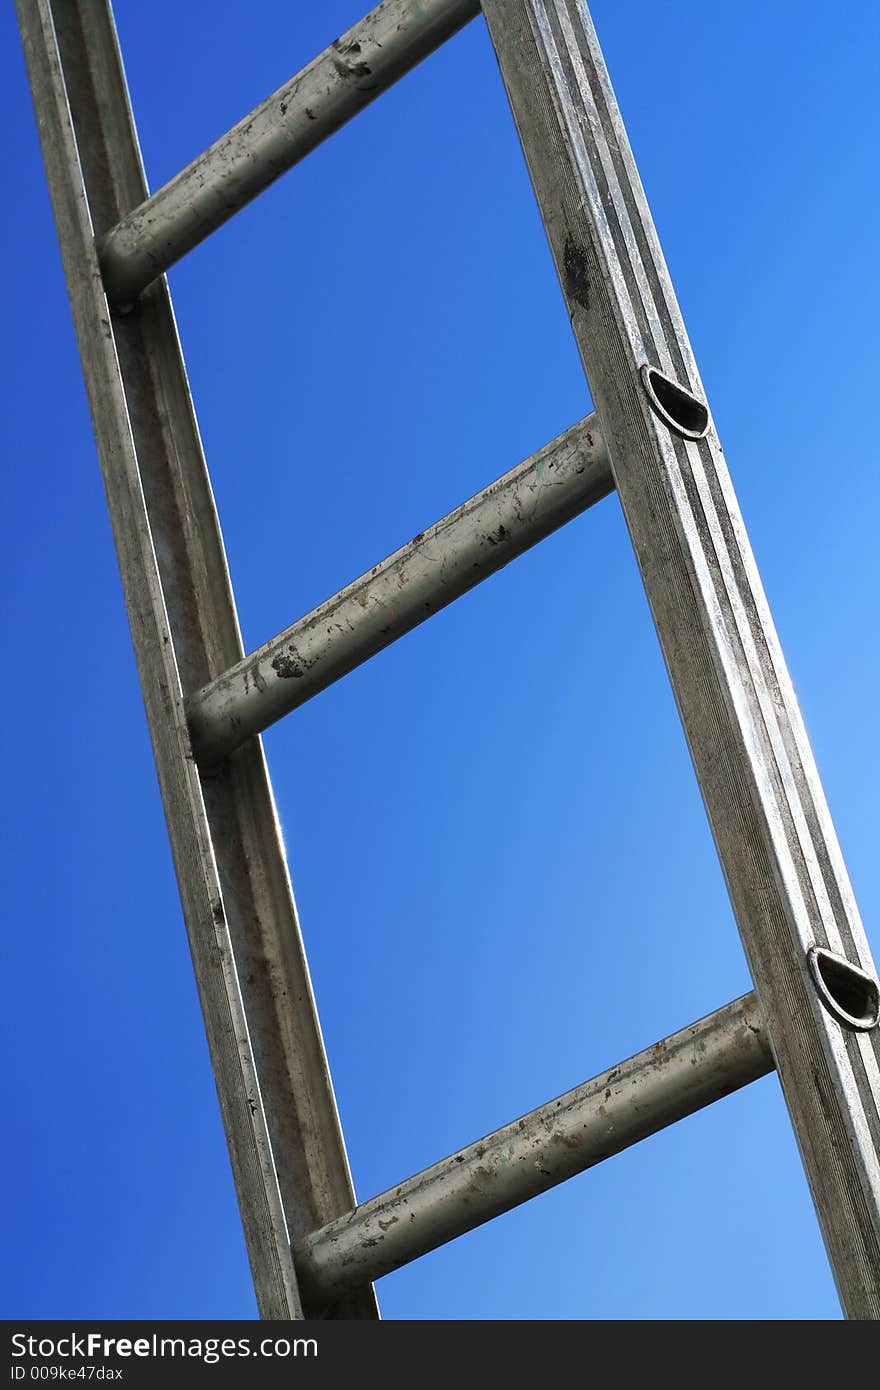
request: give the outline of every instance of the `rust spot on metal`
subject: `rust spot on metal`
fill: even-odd
[[[287,653],[283,653],[275,657],[271,664],[273,669],[280,678],[301,678],[304,672],[293,651],[291,650]]]
[[[563,255],[563,271],[564,287],[567,298],[584,310],[588,310],[590,306],[590,288],[586,255],[570,234],[566,237]]]

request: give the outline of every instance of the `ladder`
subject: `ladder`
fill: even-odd
[[[880,1318],[880,992],[873,964],[713,423],[588,11],[579,0],[385,0],[154,195],[146,188],[109,0],[15,0],[158,772],[158,776],[261,1318],[377,1318],[374,1280],[774,1069],[778,1072],[846,1316]],[[356,1206],[259,733],[614,489],[634,546],[756,989],[368,1202]],[[245,654],[164,271],[482,10],[496,52],[596,411],[260,648]]]

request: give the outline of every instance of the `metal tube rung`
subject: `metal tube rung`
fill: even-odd
[[[332,1221],[294,1247],[297,1278],[315,1304],[380,1277],[522,1203],[775,1069],[755,993],[749,993],[697,1022]]]
[[[482,491],[192,696],[187,707],[194,756],[203,767],[218,762],[238,746],[331,684],[612,491],[614,484],[597,417],[591,414]]]
[[[154,194],[119,221],[99,242],[98,250],[108,299],[119,310],[131,307],[142,290],[479,13],[477,0],[385,0]]]

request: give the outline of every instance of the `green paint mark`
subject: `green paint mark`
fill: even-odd
[[[424,7],[420,2],[420,0],[411,0],[411,7],[415,18],[419,20],[423,20],[427,18],[427,13]]]
[[[538,478],[542,478],[544,471],[544,461],[540,458],[535,461],[535,473]]]

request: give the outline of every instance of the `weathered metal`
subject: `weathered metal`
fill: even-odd
[[[591,414],[352,583],[197,692],[187,703],[194,753],[202,765],[209,766],[390,644],[614,489],[597,417]]]
[[[773,1070],[773,1061],[756,997],[753,992],[731,1003],[361,1205],[300,1241],[294,1250],[298,1277],[315,1301],[337,1299],[343,1291],[387,1273],[545,1191]]]
[[[880,1029],[852,1030],[825,1007],[814,985],[807,953],[816,945],[838,954],[876,983],[877,977],[798,708],[691,350],[591,19],[583,0],[483,0],[483,9],[506,85],[629,529],[677,700],[844,1308],[854,1318],[880,1317]]]
[[[260,1311],[264,1317],[377,1316],[370,1280],[770,1069],[775,1059],[846,1313],[859,1318],[880,1318],[880,988],[709,410],[587,9],[581,0],[487,0],[483,3],[602,428],[586,420],[246,659],[166,285],[159,273],[471,17],[478,7],[463,0],[388,0],[153,197],[147,197],[108,0],[16,0],[168,826]],[[359,1208],[355,1205],[258,730],[391,641],[481,578],[616,485],[641,569],[757,991]]]
[[[351,1207],[353,1194],[270,786],[259,739],[214,777],[201,780],[191,756],[183,697],[241,658],[242,648],[223,549],[166,285],[154,285],[131,315],[112,315],[104,294],[93,238],[143,199],[146,189],[108,0],[18,0],[18,13],[73,313],[175,865],[259,1308],[264,1318],[298,1318],[304,1314],[290,1255],[290,1240]],[[376,1317],[375,1296],[367,1285],[337,1312],[345,1316]]]
[[[479,12],[477,0],[385,0],[331,45],[165,185],[125,215],[99,238],[99,255],[109,300],[120,307],[132,304],[143,289],[421,61]]]

